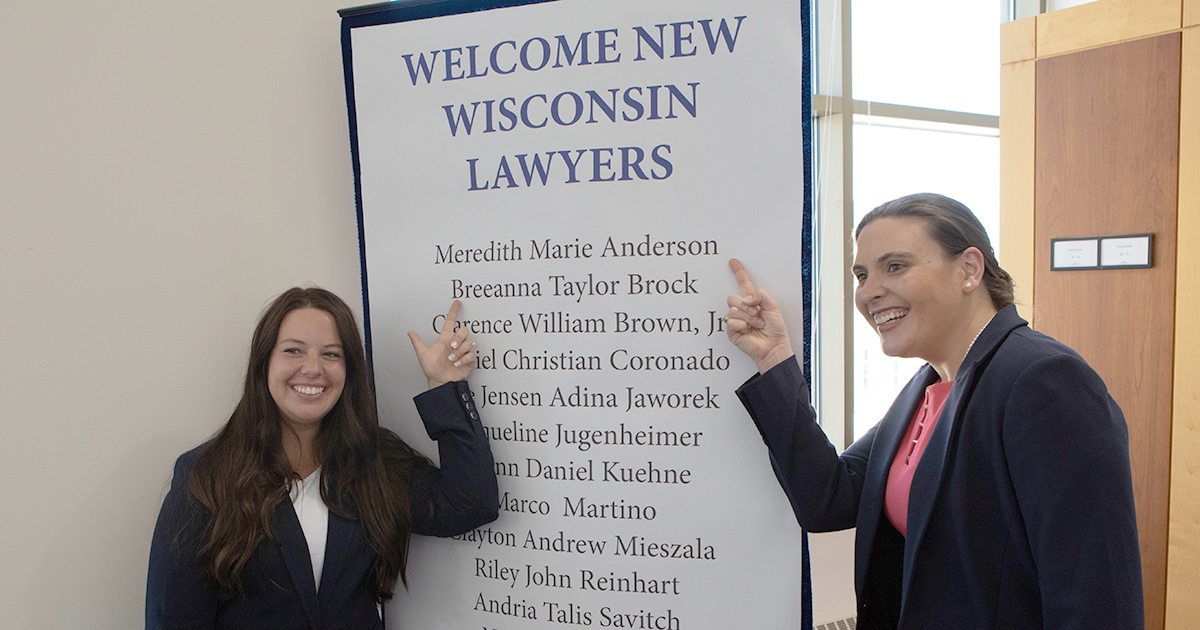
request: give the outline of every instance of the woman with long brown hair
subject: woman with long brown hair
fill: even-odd
[[[416,333],[408,333],[430,389],[414,398],[429,435],[439,443],[440,470],[378,422],[376,401],[359,329],[348,306],[334,294],[319,288],[292,288],[278,297],[264,312],[254,333],[242,399],[215,438],[178,458],[171,487],[161,509],[151,548],[146,605],[146,628],[382,628],[381,604],[392,596],[398,579],[403,582],[410,534],[446,536],[462,533],[496,519],[498,500],[493,458],[465,379],[476,361],[464,326],[455,331],[460,302],[453,302],[437,340],[426,347]]]

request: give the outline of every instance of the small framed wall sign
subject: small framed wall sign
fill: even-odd
[[[1051,270],[1072,270],[1095,269],[1099,268],[1099,238],[1064,238],[1051,240]]]
[[[1152,266],[1152,233],[1104,237],[1100,238],[1099,260],[1101,268],[1148,268]]]
[[[1051,270],[1082,270],[1148,268],[1152,266],[1152,233],[1105,236],[1060,238],[1051,239]]]

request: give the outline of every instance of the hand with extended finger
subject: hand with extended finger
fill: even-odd
[[[731,342],[754,361],[760,373],[765,372],[779,363],[794,355],[785,321],[778,305],[765,290],[756,287],[742,264],[736,259],[730,259],[729,265],[737,281],[741,295],[731,295],[727,298],[726,333]]]
[[[467,340],[469,331],[467,326],[462,326],[456,332],[457,315],[462,303],[455,299],[446,315],[444,324],[440,333],[431,345],[425,346],[417,332],[409,331],[408,335],[422,370],[427,378],[430,390],[451,381],[465,380],[475,364],[474,343]]]

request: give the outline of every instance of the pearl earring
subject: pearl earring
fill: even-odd
[[[971,289],[973,285],[972,284],[971,282],[967,282],[965,285],[965,286],[967,289]]]

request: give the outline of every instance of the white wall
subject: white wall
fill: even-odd
[[[857,606],[854,588],[854,543],[855,529],[809,535],[813,599],[813,620],[815,626],[857,616]]]
[[[352,0],[62,3],[13,0],[0,9],[0,385],[0,628],[141,628],[149,536],[174,457],[211,434],[227,416],[239,393],[246,351],[257,315],[269,299],[293,284],[318,284],[339,293],[357,309],[360,297],[353,193],[336,9],[355,4]]]

